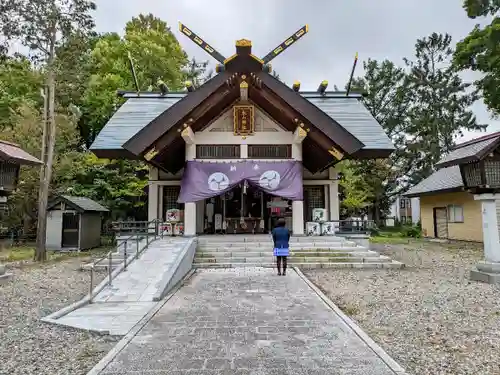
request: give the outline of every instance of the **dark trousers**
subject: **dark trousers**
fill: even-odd
[[[283,275],[286,271],[287,265],[287,256],[277,256],[277,265],[278,273],[281,273],[281,270],[283,270]]]

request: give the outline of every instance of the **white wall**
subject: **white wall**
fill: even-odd
[[[417,197],[413,198],[411,198],[411,204],[412,210],[411,208],[412,220],[413,224],[417,224],[420,220],[420,199]]]
[[[60,210],[52,210],[47,213],[46,238],[46,248],[49,250],[60,250],[62,247],[62,218],[63,212]]]

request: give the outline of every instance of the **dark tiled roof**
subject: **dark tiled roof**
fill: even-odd
[[[80,211],[89,212],[108,212],[109,210],[97,202],[91,199],[84,197],[80,197],[64,195],[59,197],[52,201],[49,207],[52,207],[58,203],[64,201],[72,206],[76,209]]]
[[[451,152],[442,158],[437,165],[438,168],[441,168],[412,188],[404,195],[407,196],[417,196],[426,194],[443,192],[448,191],[460,191],[463,187],[463,183],[459,168],[459,164],[479,160],[497,146],[500,139],[500,132],[496,132],[456,145]]]
[[[413,197],[433,193],[456,191],[460,191],[463,187],[463,183],[458,164],[453,166],[439,169],[430,176],[411,188],[408,192],[403,195]]]
[[[137,94],[127,93],[122,96],[129,99],[118,109],[96,138],[90,149],[94,151],[103,150],[121,150],[123,145],[149,123],[154,119],[181,99],[185,94],[175,93],[162,96],[157,93],[141,93],[140,98]],[[379,123],[373,117],[359,99],[362,95],[356,94],[347,98],[344,93],[329,93],[325,96],[312,92],[303,92],[302,95],[312,103],[335,120],[366,146],[362,149],[382,149],[393,150],[394,146]]]
[[[500,139],[500,133],[492,133],[455,146],[453,150],[441,159],[437,165],[438,168],[447,167],[453,165],[458,165],[458,164],[481,160],[481,158],[497,146],[498,142]]]
[[[382,127],[372,115],[361,101],[355,98],[327,98],[316,95],[315,97],[309,97],[305,96],[309,101],[317,106],[321,110],[330,116],[366,146],[362,149],[385,149],[394,150],[394,146]]]
[[[3,160],[23,165],[39,165],[43,163],[40,160],[23,150],[16,144],[5,141],[0,140],[0,160]]]
[[[150,97],[130,98],[118,109],[97,136],[90,148],[92,151],[101,150],[121,150],[123,145],[138,132],[170,107],[181,99],[184,95],[178,95],[171,97],[159,97],[157,94],[156,97]]]

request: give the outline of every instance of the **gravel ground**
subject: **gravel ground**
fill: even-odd
[[[36,265],[17,267],[7,271],[15,274],[13,280],[0,286],[0,375],[76,375],[85,374],[114,346],[118,338],[101,336],[69,328],[43,323],[39,319],[81,298],[88,292],[89,282],[89,274],[78,270],[83,258],[67,260],[42,266]],[[103,278],[105,274],[96,274],[96,284]]]
[[[326,293],[345,313],[349,315],[390,355],[412,375],[500,375],[500,287],[468,281],[468,273],[472,266],[482,258],[482,250],[475,244],[440,244],[424,242],[405,245],[377,245],[374,249],[406,264],[408,268],[401,270],[321,270],[307,272],[308,277]]]

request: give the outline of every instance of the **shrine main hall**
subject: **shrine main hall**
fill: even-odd
[[[299,81],[290,87],[273,76],[270,61],[307,34],[307,26],[300,29],[262,59],[252,54],[252,42],[244,39],[236,41],[236,53],[227,59],[185,25],[180,24],[180,31],[219,62],[214,77],[197,87],[188,81],[184,92],[173,92],[161,81],[158,92],[124,91],[119,93],[125,100],[95,139],[90,149],[99,157],[113,159],[125,158],[144,161],[149,165],[148,220],[167,220],[167,211],[179,208],[184,225],[184,235],[192,236],[204,233],[267,233],[278,217],[284,217],[294,235],[304,235],[307,222],[312,220],[313,209],[326,209],[326,220],[339,220],[339,197],[337,165],[341,160],[387,158],[395,148],[381,126],[364,105],[360,94],[327,90],[328,82],[322,81],[316,91],[301,91]]]

